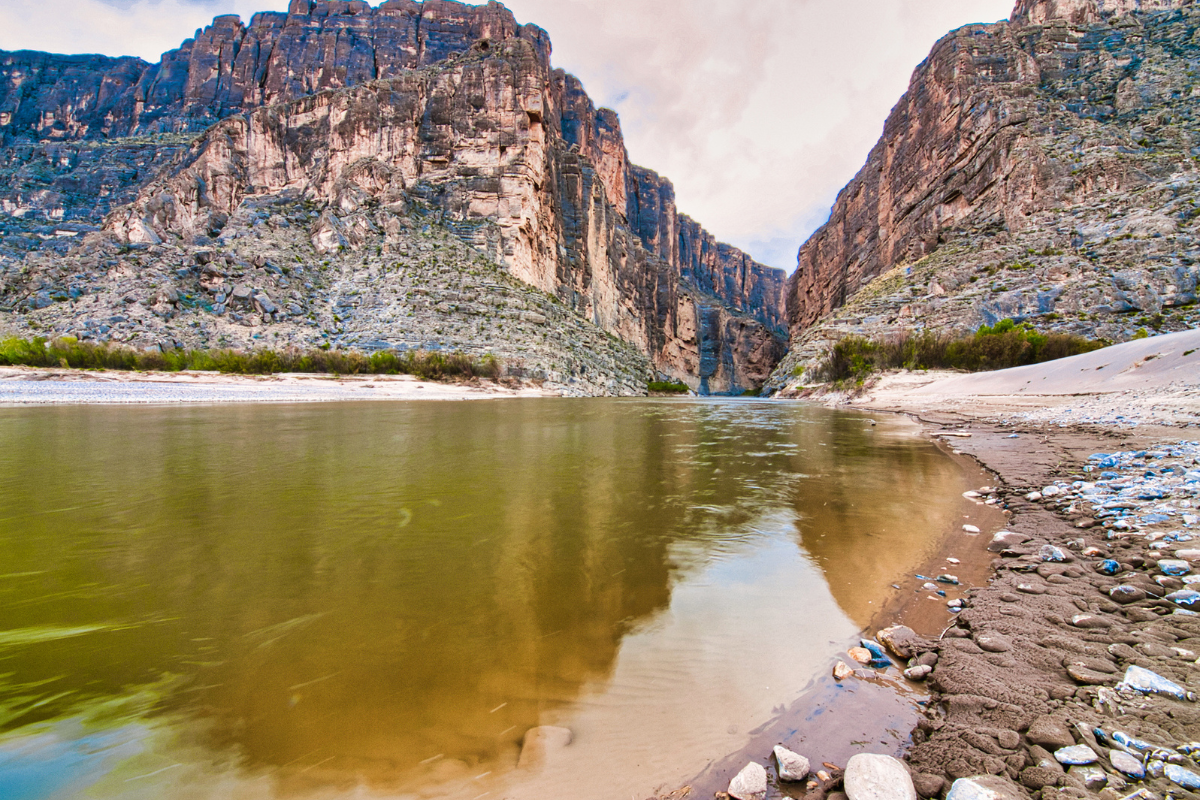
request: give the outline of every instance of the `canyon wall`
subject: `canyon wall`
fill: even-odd
[[[377,8],[359,0],[292,0],[288,12],[255,13],[248,26],[236,15],[220,16],[154,65],[135,58],[54,55],[27,51],[0,54],[0,133],[54,139],[100,136],[109,138],[150,133],[198,131],[231,114],[325,90],[346,87],[436,63],[483,40],[502,41],[517,38],[530,42],[548,62],[551,44],[545,32],[533,25],[520,26],[503,5],[470,6],[447,0],[387,0]]]
[[[793,337],[844,303],[870,281],[895,266],[916,263],[964,227],[990,228],[994,236],[1009,236],[1047,224],[1038,213],[1146,185],[1173,162],[1191,172],[1189,131],[1177,128],[1169,132],[1181,154],[1139,144],[1147,126],[1162,127],[1162,110],[1190,117],[1195,105],[1188,77],[1196,18],[1181,0],[1039,0],[1021,0],[1010,23],[966,26],[942,39],[914,73],[909,89],[892,111],[866,165],[836,199],[828,222],[801,248],[788,291],[788,315]],[[1157,13],[1130,13],[1151,8]]]
[[[771,379],[773,388],[793,383],[819,363],[832,342],[849,335],[876,337],[916,331],[967,332],[1007,317],[1049,331],[1122,342],[1144,330],[1176,330],[1199,325],[1200,207],[1200,10],[1184,0],[1021,0],[1010,22],[966,26],[940,40],[914,74],[907,92],[894,107],[866,164],[837,198],[828,222],[803,245],[787,291],[792,350]]]
[[[1189,5],[1192,0],[1113,0],[1018,0],[1010,19],[1014,24],[1021,25],[1031,24],[1042,25],[1061,20],[1076,25],[1094,24],[1118,16],[1139,11],[1149,12],[1168,10]]]
[[[22,146],[52,177],[14,176],[0,199],[19,216],[94,221],[97,208],[113,209],[104,227],[132,245],[204,247],[223,238],[228,222],[246,201],[298,193],[327,210],[311,233],[313,248],[325,254],[376,247],[364,210],[424,215],[499,261],[515,276],[560,300],[597,326],[640,348],[659,371],[703,391],[736,392],[759,386],[784,350],[784,273],[758,264],[676,211],[671,183],[630,163],[616,113],[596,108],[576,78],[551,67],[549,40],[539,28],[521,25],[499,4],[476,7],[438,0],[389,0],[376,9],[362,2],[294,1],[288,14],[256,14],[249,25],[223,16],[154,66],[134,60],[19,53],[0,56],[1,105],[8,152]],[[108,204],[91,197],[100,161],[125,165],[120,176],[104,184]],[[192,143],[179,133],[207,127]],[[163,169],[147,183],[148,161]]]

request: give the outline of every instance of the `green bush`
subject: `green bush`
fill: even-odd
[[[648,388],[649,392],[669,393],[681,394],[689,392],[690,388],[686,384],[677,382],[653,381],[648,384]]]
[[[816,380],[832,382],[861,381],[873,372],[886,369],[959,369],[969,371],[993,370],[1044,362],[1092,351],[1105,347],[1106,343],[1068,334],[1041,334],[1028,324],[1017,324],[1010,318],[989,326],[983,326],[971,335],[957,337],[927,332],[917,334],[907,333],[887,338],[871,339],[860,336],[849,336],[836,343],[824,361],[810,373]]]
[[[213,371],[228,374],[271,374],[283,372],[343,374],[408,374],[429,380],[478,377],[496,380],[502,375],[502,364],[491,354],[478,358],[460,353],[378,351],[374,353],[325,349],[244,352],[229,349],[199,350],[140,351],[129,348],[77,341],[72,336],[49,340],[39,337],[29,340],[12,338],[0,342],[0,365],[94,369],[177,371],[188,370]]]

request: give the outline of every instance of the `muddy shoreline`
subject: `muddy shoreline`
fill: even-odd
[[[855,677],[839,682],[830,674],[836,661],[829,662],[829,669],[805,686],[800,697],[773,719],[752,732],[748,745],[713,763],[688,783],[686,797],[701,798],[723,794],[733,776],[749,761],[759,761],[774,777],[773,745],[781,744],[808,757],[815,772],[825,764],[843,766],[855,752],[874,752],[902,756],[911,746],[910,734],[920,719],[922,706],[929,702],[929,686],[902,678],[903,662],[888,670],[866,670],[843,652],[840,658],[859,670]],[[928,639],[936,639],[955,619],[946,601],[963,597],[971,587],[984,584],[992,571],[987,547],[993,533],[1005,527],[1008,517],[998,508],[963,497],[955,508],[954,521],[937,537],[912,572],[893,585],[887,599],[859,634],[867,639],[890,625],[903,624]],[[997,478],[973,457],[958,451],[957,440],[932,436],[943,428],[916,420],[923,430],[966,474],[968,485],[978,488],[994,486]],[[824,796],[822,791],[809,789],[805,783],[773,782],[770,797],[812,798]],[[959,579],[961,585],[937,584],[944,597],[922,588],[938,575],[951,573]],[[974,535],[963,531],[964,524],[973,524],[982,531]],[[659,797],[680,798],[683,788]],[[846,649],[859,643],[855,640],[845,642]]]
[[[1163,596],[1185,584],[1161,574],[1157,561],[1164,557],[1151,540],[1175,531],[1198,538],[1165,549],[1200,547],[1200,529],[1185,530],[1178,515],[1149,529],[1113,530],[1096,517],[1096,509],[1071,497],[1026,499],[1044,486],[1096,481],[1097,470],[1084,471],[1092,454],[1148,450],[1189,440],[1189,430],[1162,426],[1115,427],[981,419],[963,409],[915,412],[891,407],[925,425],[930,435],[949,430],[970,435],[948,439],[947,449],[992,475],[995,505],[1005,509],[1010,545],[993,547],[987,530],[970,542],[949,532],[922,574],[932,577],[953,551],[966,607],[952,618],[914,589],[915,578],[900,588],[863,633],[868,638],[889,625],[905,624],[922,636],[913,654],[935,653],[938,660],[924,685],[899,677],[904,661],[871,680],[861,671],[839,685],[830,675],[816,680],[790,709],[755,734],[750,746],[710,766],[690,784],[692,798],[719,795],[748,760],[764,765],[772,779],[768,797],[839,797],[838,771],[854,753],[884,753],[905,759],[920,797],[945,797],[956,779],[991,775],[1011,798],[1124,798],[1144,788],[1158,798],[1200,797],[1163,774],[1165,765],[1200,773],[1182,745],[1200,739],[1200,702],[1114,689],[1131,666],[1146,668],[1188,690],[1200,691],[1200,619]],[[832,780],[805,784],[777,781],[771,750],[777,743],[809,757],[814,772],[825,767]],[[1161,748],[1162,762],[1132,749],[1150,773],[1140,780],[1115,768],[1112,753],[1131,749],[1092,732],[1097,728],[1110,737],[1116,730]],[[1058,764],[1054,750],[1082,743],[1098,755],[1093,765]],[[1114,602],[1108,593],[1117,585],[1133,585],[1146,595],[1131,602]],[[1096,566],[1111,558],[1121,565],[1116,575],[1103,574]],[[1043,561],[1043,546],[1057,548],[1065,561]],[[1153,467],[1182,459],[1150,459]],[[944,632],[936,630],[939,619],[948,620]]]

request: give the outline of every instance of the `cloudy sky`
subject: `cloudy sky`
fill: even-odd
[[[533,22],[550,31],[556,64],[579,76],[596,102],[619,111],[632,159],[673,179],[679,206],[722,239],[742,247],[762,262],[792,270],[799,245],[825,221],[836,193],[856,173],[880,133],[887,113],[906,88],[912,71],[940,36],[961,25],[1005,19],[1015,0],[524,0],[505,0],[521,22]],[[239,13],[246,21],[254,11],[286,9],[287,0],[0,0],[0,48],[138,55],[152,62],[219,13]]]

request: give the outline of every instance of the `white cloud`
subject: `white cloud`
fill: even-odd
[[[520,22],[533,22],[548,30],[555,45],[555,63],[579,76],[597,103],[619,111],[632,159],[673,179],[680,207],[719,236],[767,263],[791,270],[799,244],[825,219],[836,192],[856,173],[880,133],[886,115],[908,85],[910,74],[940,36],[961,25],[1005,18],[1014,0],[657,0],[507,0]],[[219,13],[240,13],[246,20],[254,11],[286,9],[286,0],[4,0],[0,8],[0,48],[138,55],[153,61]]]

